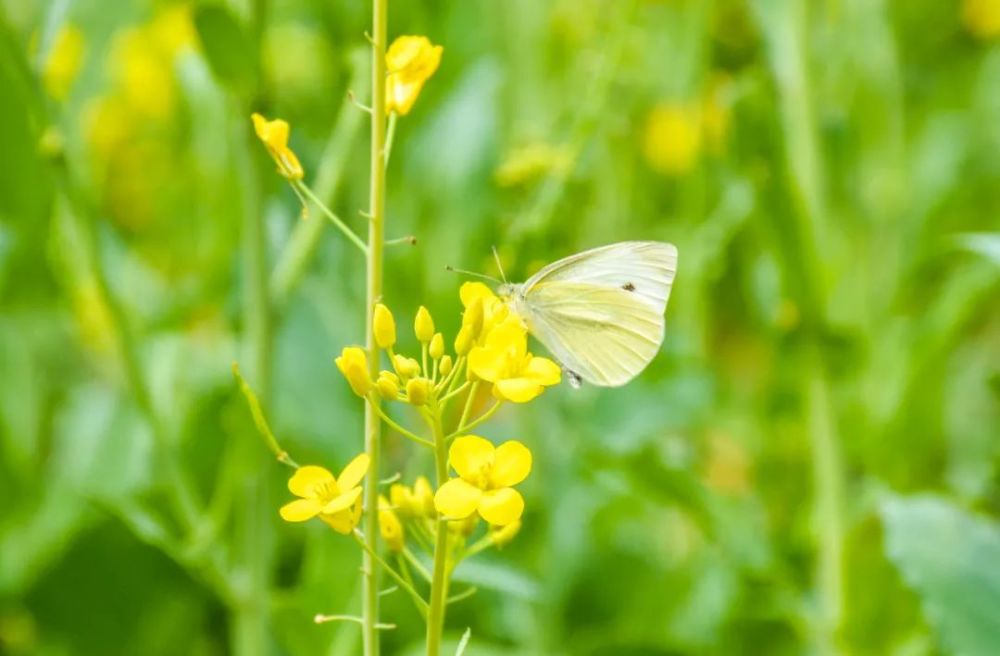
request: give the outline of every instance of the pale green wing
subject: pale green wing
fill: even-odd
[[[649,241],[626,241],[599,247],[570,256],[546,266],[528,280],[523,287],[524,296],[531,296],[534,288],[539,285],[558,281],[585,283],[624,289],[651,303],[660,314],[664,312],[677,268],[678,254],[676,247],[669,243]]]
[[[662,311],[636,294],[618,287],[556,280],[537,284],[523,298],[517,309],[524,318],[530,331],[570,372],[591,383],[600,386],[621,386],[640,373],[656,355],[664,338],[664,321]]]

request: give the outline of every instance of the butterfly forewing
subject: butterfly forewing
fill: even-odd
[[[530,299],[536,286],[557,281],[592,284],[622,289],[652,303],[660,314],[664,312],[677,266],[677,248],[670,243],[645,241],[627,241],[600,247],[570,256],[544,267],[524,284],[524,296]]]
[[[614,286],[556,280],[550,280],[535,285],[522,303],[520,310],[533,334],[564,366],[590,383],[601,386],[617,386],[625,384],[645,368],[658,351],[663,339],[664,325],[662,311],[636,294]]]

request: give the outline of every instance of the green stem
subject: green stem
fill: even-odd
[[[365,552],[368,555],[381,567],[405,590],[409,593],[419,611],[423,614],[427,613],[428,604],[408,581],[396,571],[393,567],[377,554],[377,552],[370,547],[363,534],[359,531],[355,530],[354,537]]]
[[[334,213],[330,210],[310,188],[304,182],[300,181],[292,184],[298,190],[316,206],[363,254],[367,255],[368,249],[364,242]]]
[[[455,431],[446,437],[446,441],[449,441],[463,432],[467,432],[480,425],[492,417],[502,404],[502,401],[496,401],[485,413],[467,425],[464,424],[464,416],[463,420]]]
[[[378,404],[372,405],[380,418],[397,432],[423,446],[433,448],[434,443],[417,435],[406,429],[389,417]],[[370,395],[368,399],[370,403],[374,403],[373,399],[375,395]]]
[[[439,656],[446,608],[448,585],[447,569],[448,561],[448,543],[449,533],[447,523],[439,516],[436,525],[436,538],[430,600],[430,609],[427,621],[426,646],[426,656]],[[438,488],[447,481],[447,448],[439,408],[434,407],[433,427],[435,442],[435,459],[437,483]]]
[[[377,377],[380,359],[378,346],[374,336],[373,310],[383,292],[383,260],[385,217],[386,62],[387,0],[372,0],[372,64],[371,68],[372,102],[370,146],[370,182],[369,229],[366,264],[366,343],[370,372],[373,379]],[[377,624],[379,615],[379,586],[374,557],[378,527],[378,487],[380,460],[381,424],[378,412],[380,400],[374,399],[365,405],[365,449],[370,459],[370,464],[364,494],[365,515],[363,520],[366,549],[363,555],[363,615],[364,656],[379,656]]]
[[[389,117],[385,147],[385,165],[388,166],[389,160],[391,155],[397,123],[397,114],[393,111]]]
[[[243,120],[236,129],[236,164],[242,196],[243,295],[244,357],[249,366],[249,376],[255,383],[258,393],[258,411],[264,416],[270,401],[272,389],[272,319],[264,221],[258,195],[257,173],[251,164],[253,159],[248,156],[251,136]],[[233,630],[233,653],[243,656],[256,656],[268,653],[269,619],[269,577],[273,542],[269,527],[270,504],[264,468],[253,465],[255,473],[245,478],[240,495],[242,512],[236,519],[237,561],[246,582],[236,606]],[[260,452],[253,450],[254,457],[261,465]]]

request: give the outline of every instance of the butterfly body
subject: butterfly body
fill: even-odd
[[[562,364],[570,382],[575,388],[583,380],[599,386],[619,386],[628,382],[644,369],[657,353],[664,337],[664,312],[676,270],[677,250],[673,245],[661,242],[631,241],[595,248],[563,259],[546,266],[523,284],[505,284],[498,289],[498,294],[524,322],[526,327]]]

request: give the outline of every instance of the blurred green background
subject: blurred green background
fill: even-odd
[[[385,299],[404,326],[423,303],[451,337],[459,320],[458,279],[446,264],[495,274],[489,247],[497,244],[511,278],[584,248],[624,239],[660,239],[677,243],[681,255],[663,352],[638,380],[618,390],[556,388],[528,406],[506,408],[484,434],[524,440],[535,452],[523,532],[504,551],[482,554],[455,574],[480,592],[448,610],[450,644],[472,626],[471,654],[617,655],[716,654],[997,654],[1000,635],[1000,0],[704,0],[426,0],[390,3],[390,35],[424,34],[445,47],[441,68],[399,126],[389,172],[388,237],[417,235],[419,244],[389,249]],[[209,4],[144,0],[0,0],[0,652],[12,654],[358,654],[360,631],[355,624],[312,624],[315,613],[355,613],[359,606],[357,546],[320,524],[284,525],[277,516],[287,474],[258,440],[229,368],[236,359],[267,403],[275,430],[296,459],[337,469],[361,449],[362,408],[331,362],[344,345],[363,342],[364,262],[316,212],[308,221],[251,130],[250,112],[287,119],[310,184],[360,232],[367,200],[367,116],[346,101],[348,89],[367,99],[369,3],[341,0],[236,0]],[[384,654],[420,654],[423,624],[398,592],[383,599]],[[398,436],[389,436],[385,474],[432,471]]]

